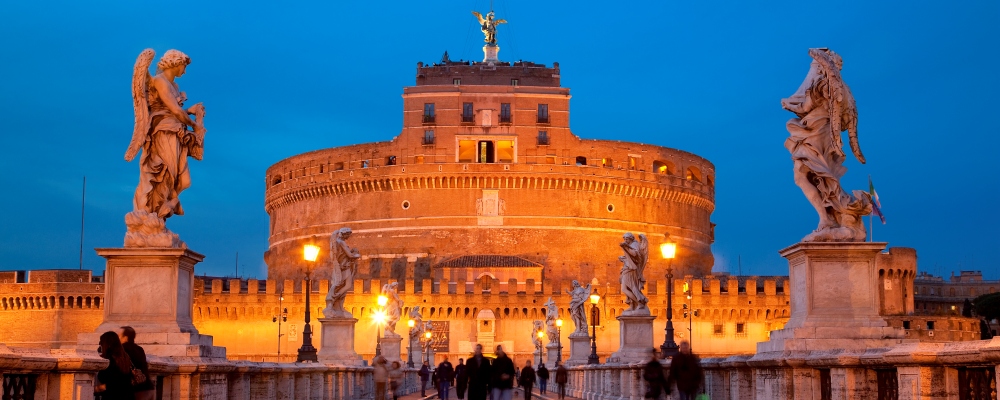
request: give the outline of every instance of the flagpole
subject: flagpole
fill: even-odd
[[[80,236],[79,259],[79,269],[82,270],[83,258],[84,231],[85,223],[85,206],[86,184],[86,178],[84,175],[83,180],[82,196],[81,205],[81,232]]]

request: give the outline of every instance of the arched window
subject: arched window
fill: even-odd
[[[701,171],[697,167],[693,166],[689,166],[686,171],[685,177],[686,179],[698,182],[702,182]]]
[[[658,174],[673,175],[675,174],[675,167],[672,162],[668,161],[655,160],[653,163],[653,168],[654,172]]]
[[[581,166],[586,166],[587,164],[587,158],[583,156],[577,156],[576,159],[576,165]]]

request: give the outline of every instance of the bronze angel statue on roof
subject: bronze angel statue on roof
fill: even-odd
[[[174,79],[183,75],[191,61],[188,56],[177,50],[169,50],[158,60],[156,75],[150,75],[149,68],[155,55],[153,49],[146,49],[138,56],[133,73],[132,88],[135,117],[134,129],[131,141],[125,154],[125,160],[130,162],[139,154],[140,177],[133,201],[133,211],[126,215],[127,234],[125,240],[125,247],[185,247],[179,238],[165,228],[165,220],[173,215],[184,215],[178,195],[190,186],[190,176],[186,158],[202,159],[205,130],[203,123],[205,110],[201,102],[185,109],[186,94],[179,89]]]
[[[795,181],[819,215],[819,224],[815,231],[804,237],[802,241],[864,241],[867,236],[861,217],[871,212],[871,197],[866,191],[856,190],[851,194],[842,189],[839,179],[847,172],[842,162],[846,159],[841,134],[845,129],[848,133],[850,146],[854,155],[863,165],[866,161],[859,147],[857,132],[857,111],[854,99],[848,87],[841,78],[842,58],[831,50],[824,48],[809,49],[809,54],[813,59],[808,74],[800,87],[792,96],[781,101],[782,107],[796,115],[786,123],[790,136],[785,142],[785,147],[790,151],[793,161],[793,173]]]
[[[506,19],[494,19],[494,14],[491,10],[485,17],[478,12],[472,10],[472,14],[476,16],[481,26],[481,30],[485,36],[484,40],[488,45],[495,46],[496,44],[496,29],[497,25],[507,23]]]

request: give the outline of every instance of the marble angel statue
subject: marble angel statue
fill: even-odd
[[[353,289],[353,282],[358,270],[357,261],[361,256],[358,250],[350,247],[346,242],[352,234],[351,228],[346,227],[336,230],[331,236],[329,246],[332,262],[330,285],[326,299],[326,306],[323,311],[325,318],[352,318],[351,313],[345,309],[344,304],[347,293]]]
[[[472,10],[472,14],[477,17],[481,27],[481,30],[485,36],[484,40],[488,45],[495,46],[496,44],[496,29],[497,25],[507,23],[506,19],[494,19],[494,14],[491,10],[485,17],[478,12]]]
[[[575,333],[581,333],[587,336],[587,329],[588,325],[587,314],[585,307],[590,295],[592,291],[590,283],[584,287],[576,280],[572,280],[572,288],[566,292],[571,296],[571,300],[569,308],[570,312],[570,316],[575,326]]]
[[[546,309],[545,320],[546,333],[550,344],[558,342],[558,337],[559,331],[556,322],[559,317],[558,313],[558,309],[552,297],[549,297],[548,301],[545,304]]]
[[[638,241],[632,233],[625,233],[620,246],[626,253],[618,258],[624,263],[620,273],[621,289],[626,298],[625,300],[629,307],[621,315],[648,314],[647,299],[643,292],[645,282],[644,271],[648,258],[648,242],[644,234],[639,234]]]
[[[157,63],[157,73],[150,76],[149,68],[155,56],[154,50],[146,49],[138,57],[133,70],[132,90],[135,115],[134,128],[131,140],[124,157],[129,163],[139,154],[140,179],[133,198],[133,211],[126,215],[127,232],[124,247],[186,247],[176,234],[166,229],[164,220],[174,215],[184,215],[178,196],[191,185],[188,163],[188,156],[200,161],[203,156],[205,129],[204,125],[205,109],[201,102],[185,109],[186,94],[180,90],[175,80],[183,75],[191,61],[188,56],[177,50],[168,50]]]
[[[531,333],[532,342],[536,352],[540,352],[543,346],[542,339],[537,334],[544,331],[543,325],[543,321],[539,320],[533,320],[533,329]]]
[[[861,190],[856,190],[850,195],[840,186],[840,179],[847,171],[843,164],[846,158],[841,132],[847,130],[850,146],[854,155],[863,165],[866,161],[859,146],[857,132],[857,111],[854,99],[848,87],[841,78],[842,59],[837,53],[825,48],[809,49],[809,54],[813,59],[805,80],[793,95],[781,101],[782,107],[796,115],[785,124],[790,136],[785,142],[785,146],[792,155],[794,180],[819,215],[819,222],[815,231],[804,237],[802,241],[864,241],[866,237],[862,217],[871,213],[871,199],[869,194]]]
[[[385,308],[386,318],[385,337],[399,337],[399,334],[395,332],[396,325],[401,317],[401,311],[403,306],[403,302],[398,294],[398,282],[384,284],[380,293],[388,298],[388,302]]]

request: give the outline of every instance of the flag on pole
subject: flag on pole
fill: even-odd
[[[886,224],[886,219],[882,213],[881,206],[878,195],[875,189],[870,176],[869,177],[870,195],[872,199],[873,205],[872,203],[873,208],[872,211],[874,215],[878,216],[883,224]]]

